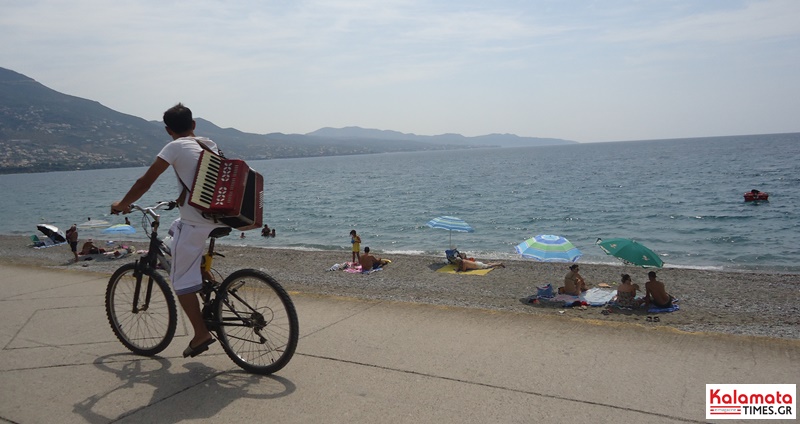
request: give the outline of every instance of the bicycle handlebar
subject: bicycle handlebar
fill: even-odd
[[[152,217],[155,221],[159,220],[160,215],[155,212],[157,210],[172,210],[177,206],[177,202],[173,201],[162,201],[151,207],[142,207],[136,204],[131,204],[130,206],[131,210],[137,210],[143,213],[144,215]]]

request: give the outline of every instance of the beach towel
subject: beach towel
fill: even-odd
[[[349,268],[344,269],[344,271],[348,273],[359,274],[368,274],[382,270],[382,268],[375,268],[371,270],[367,270],[367,271],[362,270],[362,266],[360,264],[356,264],[348,267]],[[353,264],[355,263],[351,263],[349,264]]]
[[[578,296],[563,294],[559,294],[553,297],[545,297],[537,296],[536,299],[540,301],[559,303],[563,303],[564,307],[588,305],[589,306],[603,306],[608,304],[613,299],[616,294],[616,290],[612,290],[597,288],[592,288]]]
[[[653,306],[649,307],[647,311],[649,313],[667,313],[676,311],[680,309],[679,305],[673,303],[671,307],[665,308],[661,308]]]
[[[480,275],[485,275],[494,269],[493,268],[472,270],[465,271],[461,272],[457,271],[457,266],[453,264],[448,264],[435,271],[438,272],[453,274],[457,274]]]
[[[342,264],[337,263],[331,266],[327,271],[331,271],[344,270],[348,269],[351,265],[351,263],[347,262],[343,263],[340,263]]]
[[[592,288],[581,294],[582,300],[587,301],[585,302],[591,306],[602,306],[608,304],[616,295],[617,290],[599,288],[595,287],[596,288]]]

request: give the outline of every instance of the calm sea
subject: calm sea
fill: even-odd
[[[392,253],[443,254],[451,235],[445,230],[429,228],[425,222],[440,215],[459,216],[475,228],[475,233],[452,233],[453,243],[473,256],[484,258],[515,258],[514,245],[537,234],[564,235],[583,252],[583,263],[619,263],[594,245],[597,238],[627,237],[637,240],[660,254],[668,266],[680,267],[800,272],[800,134],[787,134],[529,147],[256,161],[250,164],[265,176],[265,222],[276,229],[276,238],[262,238],[257,230],[246,232],[246,238],[229,237],[226,243],[280,248],[342,250],[342,260],[349,258],[349,230],[356,229],[363,239],[362,245],[387,256]],[[91,218],[120,223],[123,218],[107,214],[111,202],[120,198],[145,168],[7,175],[0,175],[0,234],[27,236],[36,233],[37,223],[51,223],[63,229]],[[178,190],[170,170],[139,203],[148,203],[175,198]],[[742,194],[754,188],[770,193],[770,202],[744,203]],[[97,230],[82,230],[81,238],[109,239]],[[175,218],[176,212],[165,212],[166,219]],[[143,238],[141,229],[134,237]]]

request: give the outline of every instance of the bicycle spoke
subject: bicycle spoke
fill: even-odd
[[[298,334],[296,313],[290,299],[280,285],[265,274],[254,270],[242,270],[232,275],[222,284],[227,293],[220,300],[217,311],[219,322],[219,332],[227,353],[238,364],[249,371],[268,374],[274,372],[286,365],[296,349]]]
[[[143,276],[140,285],[134,275],[134,264],[129,264],[120,268],[110,280],[106,298],[106,307],[109,321],[118,339],[133,352],[144,355],[153,355],[163,350],[169,343],[174,335],[177,318],[174,299],[168,285],[162,277],[151,272],[149,276]],[[138,298],[138,302],[134,306],[134,298]]]

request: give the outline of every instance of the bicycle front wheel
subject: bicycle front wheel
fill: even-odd
[[[172,291],[162,275],[153,270],[145,270],[138,279],[135,275],[136,264],[131,263],[120,267],[110,278],[106,293],[106,313],[113,331],[122,344],[137,355],[152,356],[158,354],[168,346],[175,334],[177,323],[176,303]]]
[[[271,374],[278,371],[287,365],[295,351],[299,336],[299,326],[296,310],[289,296],[279,283],[265,273],[251,269],[244,269],[233,273],[224,280],[219,290],[216,315],[219,321],[218,334],[222,345],[227,354],[235,363],[248,372],[263,374]]]

